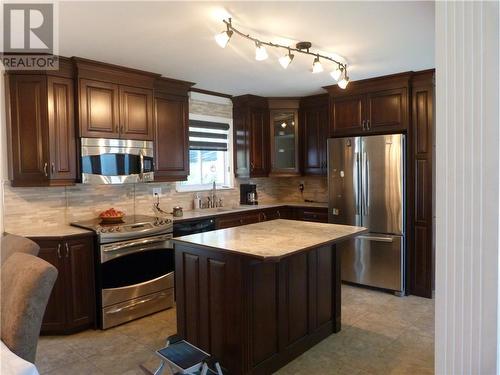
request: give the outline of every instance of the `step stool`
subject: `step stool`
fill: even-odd
[[[220,375],[226,375],[226,373],[221,367],[218,361],[207,353],[195,346],[175,335],[168,337],[165,347],[156,351],[156,354],[160,357],[162,361],[159,367],[153,375],[163,375],[165,370],[169,370],[167,374],[178,375],[182,374],[197,375],[209,375],[213,374]]]

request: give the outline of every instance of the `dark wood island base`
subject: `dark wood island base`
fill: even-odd
[[[271,260],[251,258],[247,255],[224,251],[197,244],[175,241],[177,323],[179,335],[218,358],[231,374],[270,374],[286,364],[331,334],[341,329],[341,316],[340,259],[334,244],[325,244]]]

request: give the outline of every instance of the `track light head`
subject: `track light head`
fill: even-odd
[[[225,48],[229,42],[230,39],[233,34],[233,31],[231,30],[227,30],[215,35],[215,39],[217,43],[221,48]]]
[[[330,73],[331,77],[336,81],[338,81],[342,74],[343,70],[344,69],[340,66],[337,67],[337,68]]]
[[[343,69],[343,73],[342,78],[338,81],[338,85],[341,89],[345,89],[347,86],[349,82],[349,76],[348,78],[346,69]]]
[[[287,69],[288,66],[292,61],[294,57],[294,55],[289,51],[290,52],[286,55],[279,58],[279,62],[284,69]]]
[[[258,61],[262,61],[267,59],[268,57],[267,51],[263,45],[257,42],[256,43],[256,50],[255,59]]]
[[[318,57],[317,55],[313,62],[312,71],[312,73],[319,73],[323,71],[323,67],[319,59],[319,55]]]

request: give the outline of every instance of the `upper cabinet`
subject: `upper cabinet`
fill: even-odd
[[[60,59],[60,71],[12,72],[6,75],[6,87],[7,99],[6,106],[8,123],[9,163],[9,174],[13,186],[45,186],[74,184],[76,177],[76,145],[74,121],[74,110],[73,81],[71,77],[71,64],[64,59]]]
[[[269,111],[268,102],[266,98],[250,95],[242,95],[244,96],[233,97],[234,158],[235,170],[236,177],[244,178],[251,177],[263,177],[268,176],[270,167],[269,130]]]
[[[308,175],[327,175],[327,139],[329,135],[328,98],[328,94],[305,97],[300,100],[300,114],[299,121],[301,130],[300,134],[302,147],[302,173]]]
[[[153,98],[155,80],[160,76],[155,74],[79,58],[73,58],[76,68],[76,79],[78,83],[78,119],[80,136],[84,137],[115,138],[138,140],[154,140],[154,129]]]
[[[193,83],[174,80],[165,78],[161,78],[156,82],[154,102],[155,167],[155,181],[175,181],[186,180],[189,174],[188,117],[189,112],[188,107],[188,91]]]
[[[351,82],[346,90],[342,90],[335,86],[326,87],[330,95],[330,106],[331,125],[330,136],[345,136],[360,135],[370,133],[379,133],[398,132],[407,130],[409,121],[409,91],[411,72],[360,81]]]
[[[273,175],[287,176],[300,174],[299,161],[299,121],[298,116],[299,100],[287,99],[269,99],[270,117],[270,137],[271,167],[270,174]]]

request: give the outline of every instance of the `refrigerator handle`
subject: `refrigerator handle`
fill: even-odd
[[[368,186],[367,182],[368,176],[368,171],[367,156],[366,152],[363,152],[362,157],[362,185],[361,183],[362,191],[362,215],[366,215],[367,213],[367,194]]]
[[[356,197],[355,207],[356,211],[355,213],[356,215],[360,215],[362,214],[361,209],[361,199],[359,191],[361,186],[360,179],[360,172],[359,174],[360,168],[360,157],[359,152],[355,152],[355,160],[356,166],[355,164],[356,178],[356,187],[357,191],[355,195]]]

